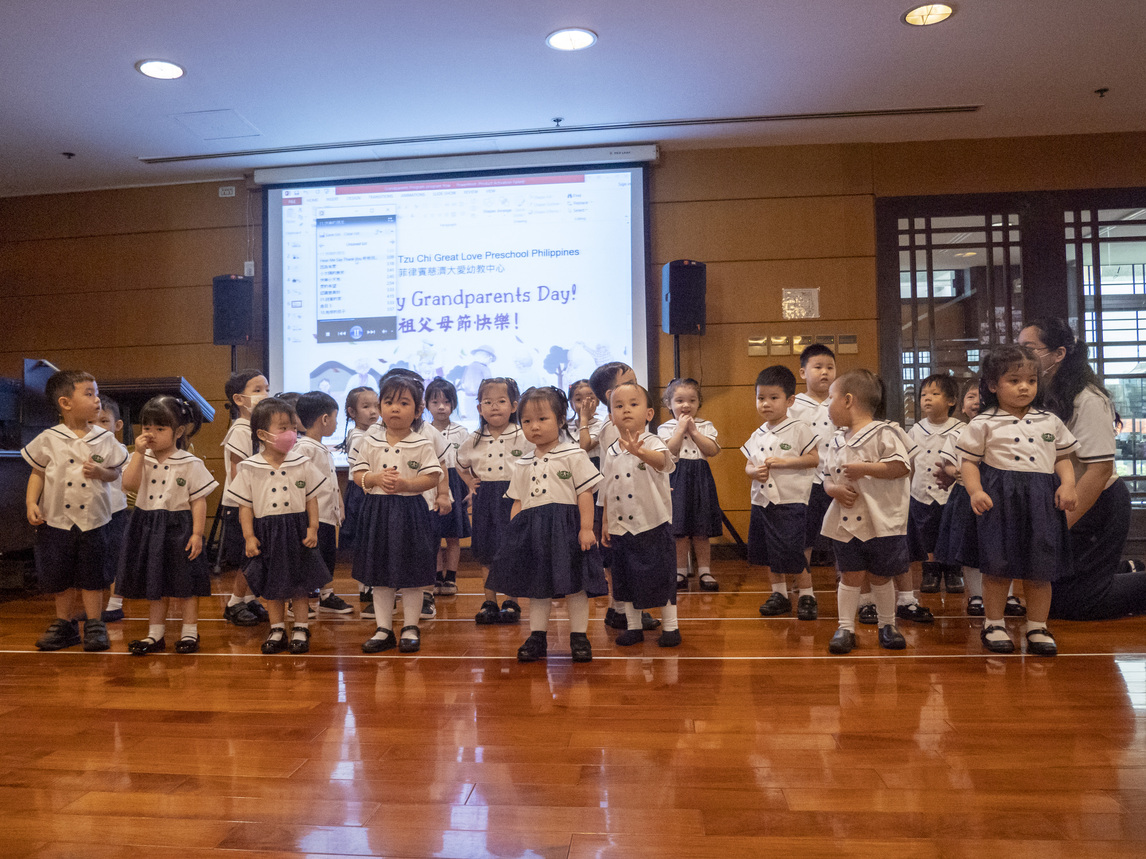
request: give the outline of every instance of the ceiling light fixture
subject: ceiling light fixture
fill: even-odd
[[[905,13],[903,17],[904,22],[913,26],[927,26],[937,24],[948,19],[953,14],[954,8],[945,4],[925,4],[914,8]]]
[[[135,64],[136,70],[149,78],[165,80],[177,79],[183,76],[185,72],[183,68],[176,64],[162,60],[149,59],[140,61]]]
[[[564,28],[549,34],[546,38],[546,44],[553,49],[561,51],[576,51],[585,49],[595,44],[598,36],[592,31],[581,28]]]

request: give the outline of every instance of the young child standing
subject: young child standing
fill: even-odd
[[[942,513],[949,496],[949,488],[936,481],[935,466],[949,437],[957,437],[964,424],[953,416],[958,400],[958,389],[955,379],[947,373],[930,375],[921,382],[919,399],[922,416],[908,431],[908,436],[917,447],[914,470],[912,475],[908,527],[909,561],[922,564],[921,570],[913,569],[898,582],[897,618],[921,623],[933,623],[932,611],[920,604],[917,592],[936,593],[940,590],[943,568],[935,559],[935,550]],[[953,572],[947,576],[948,593],[963,593],[962,575]]]
[[[375,634],[361,646],[364,653],[378,653],[398,647],[403,654],[420,651],[420,620],[423,591],[434,586],[436,549],[432,514],[423,493],[437,488],[443,473],[433,443],[412,428],[424,409],[422,384],[411,376],[395,374],[381,380],[380,394],[382,426],[365,433],[352,455],[351,477],[365,493],[353,563],[354,578],[372,589],[377,625]],[[402,592],[404,623],[398,640],[393,633],[393,615],[397,592]]]
[[[358,445],[362,437],[379,419],[379,406],[378,395],[372,387],[360,386],[349,390],[345,401],[346,433],[340,449],[350,459],[351,453]],[[344,499],[344,521],[338,536],[340,549],[353,552],[358,519],[364,498],[364,494],[359,486],[348,478]],[[359,583],[359,600],[362,606],[361,613],[364,618],[374,618],[373,596],[367,587]],[[347,462],[352,469],[353,462]]]
[[[875,417],[882,413],[885,397],[882,381],[868,370],[853,370],[839,377],[830,387],[830,420],[843,430],[836,433],[829,447],[824,488],[832,500],[821,531],[832,540],[839,575],[838,596],[839,627],[828,646],[832,654],[847,654],[856,647],[855,622],[861,587],[869,576],[878,618],[880,646],[886,649],[905,649],[906,641],[895,625],[896,594],[893,578],[908,571],[906,534],[910,492],[910,464],[913,450],[907,449],[901,428]]]
[[[237,474],[239,464],[254,453],[250,424],[252,409],[269,395],[269,383],[260,370],[248,369],[232,374],[225,384],[226,403],[232,422],[223,440],[225,477],[221,504],[223,556],[227,563],[241,568],[235,572],[232,594],[223,613],[224,620],[237,626],[246,627],[258,625],[269,620],[268,612],[250,591],[243,572],[245,552],[243,533],[239,519],[239,503],[230,492],[230,487]]]
[[[189,440],[199,429],[201,418],[196,408],[181,398],[162,396],[149,400],[140,411],[141,434],[136,438],[134,451],[123,473],[124,488],[137,494],[118,571],[124,597],[149,600],[149,623],[147,636],[129,642],[129,653],[139,656],[166,651],[165,631],[169,599],[180,600],[182,629],[174,650],[185,655],[199,651],[198,599],[211,593],[210,577],[202,543],[206,524],[207,497],[218,485],[202,461],[187,451]]]
[[[115,580],[106,606],[101,615],[101,619],[106,623],[124,620],[123,599],[121,592],[122,582],[118,576],[119,561],[123,542],[123,535],[130,517],[130,512],[127,495],[122,488],[122,473],[109,487],[112,497],[112,518],[109,524],[108,552],[105,556],[105,578]],[[101,396],[101,408],[96,424],[115,435],[118,439],[122,438],[123,422],[118,404],[108,396]]]
[[[565,394],[553,386],[528,389],[520,398],[521,427],[535,449],[521,458],[512,476],[508,494],[513,499],[512,518],[504,543],[491,566],[487,586],[503,592],[521,594],[530,598],[530,635],[517,652],[519,662],[532,662],[547,656],[547,633],[553,598],[565,598],[570,620],[570,648],[573,662],[591,662],[593,653],[587,635],[590,598],[609,593],[593,531],[593,490],[602,478],[580,446],[563,440],[568,406]]]
[[[989,651],[1008,654],[1016,649],[1004,626],[1005,606],[1011,579],[1022,578],[1027,602],[1027,621],[1024,629],[1028,654],[1056,656],[1057,645],[1046,625],[1050,607],[1052,583],[1069,568],[1069,539],[1065,515],[1077,502],[1074,471],[1068,456],[1079,444],[1056,414],[1032,406],[1038,391],[1039,366],[1033,353],[1021,346],[1002,346],[991,352],[983,362],[979,393],[983,409],[959,436],[960,469],[977,521],[980,566],[983,574],[985,620],[980,639]]]
[[[830,541],[821,535],[823,520],[832,499],[824,491],[823,483],[828,447],[837,428],[830,421],[828,398],[830,386],[836,377],[835,354],[828,346],[813,343],[802,351],[800,357],[800,376],[806,384],[806,391],[797,394],[788,415],[809,424],[819,439],[818,444],[819,464],[813,479],[806,518],[805,555],[809,566],[815,561],[822,564],[824,557],[830,558]],[[813,551],[818,555],[814,560]]]
[[[671,455],[677,459],[677,466],[670,476],[673,515],[671,528],[675,541],[676,567],[676,588],[687,589],[688,560],[691,549],[696,559],[699,589],[710,592],[719,591],[719,584],[711,573],[711,538],[720,536],[723,530],[722,517],[716,487],[708,461],[720,453],[716,429],[711,422],[697,418],[703,400],[699,383],[694,378],[672,379],[665,390],[663,401],[674,417],[659,426],[658,435],[665,443]]]
[[[513,500],[506,495],[517,461],[533,448],[516,421],[518,410],[518,391],[516,382],[507,376],[483,379],[478,388],[479,429],[468,436],[457,451],[456,460],[458,468],[467,470],[473,486],[471,553],[481,566],[486,598],[474,620],[480,625],[520,622],[521,609],[515,592],[509,594],[499,610],[496,590],[488,582],[490,566],[503,544],[511,516]]]
[[[456,576],[460,558],[460,540],[471,536],[470,524],[466,512],[465,499],[470,492],[457,467],[457,453],[469,434],[467,427],[451,421],[451,416],[458,406],[458,396],[454,384],[438,376],[430,382],[426,389],[427,409],[432,417],[432,426],[442,434],[446,444],[443,465],[447,472],[449,490],[454,499],[450,512],[437,515],[436,523],[439,541],[444,540],[445,546],[438,545],[435,594],[454,596],[457,592]]]
[[[291,599],[304,606],[310,593],[328,583],[330,574],[317,551],[319,524],[318,493],[327,479],[307,457],[293,449],[297,439],[295,410],[275,397],[260,401],[251,412],[250,429],[256,453],[240,463],[230,491],[240,506],[239,511],[248,562],[244,572],[253,593],[267,600],[271,629],[261,648],[265,655],[289,650],[292,654],[308,653],[311,634],[305,612],[299,611],[288,642],[285,623],[286,602]]]
[[[113,516],[110,486],[118,477],[128,454],[113,434],[95,424],[101,408],[95,377],[83,371],[58,371],[48,378],[44,393],[61,418],[61,423],[40,433],[20,451],[32,470],[26,490],[26,512],[29,523],[36,528],[35,555],[37,578],[41,589],[54,595],[56,617],[36,644],[40,650],[55,651],[82,643],[76,620],[78,598],[86,615],[82,641],[85,651],[103,651],[111,647],[106,625],[100,618],[104,588],[111,582],[106,578],[107,526]]]
[[[319,520],[317,549],[331,575],[331,581],[319,591],[318,609],[341,615],[352,614],[353,608],[333,591],[333,577],[337,556],[337,530],[344,517],[333,456],[322,440],[336,433],[338,418],[338,403],[328,394],[319,390],[300,395],[295,405],[296,414],[304,433],[298,438],[294,450],[308,458],[326,479],[317,493]]]
[[[671,529],[672,507],[669,477],[675,466],[672,454],[661,439],[646,430],[655,413],[651,394],[637,383],[627,383],[613,388],[610,404],[610,417],[620,436],[604,453],[602,476],[597,503],[602,508],[604,525],[603,541],[612,548],[612,584],[615,598],[626,605],[627,629],[615,640],[619,646],[631,646],[643,641],[642,609],[662,608],[663,630],[657,642],[660,647],[674,647],[681,643],[676,603],[676,589],[673,577],[675,552]]]
[[[568,386],[568,397],[574,416],[569,426],[570,435],[589,455],[595,466],[599,466],[601,454],[599,437],[603,422],[595,415],[600,403],[587,379],[579,379]]]
[[[819,458],[817,450],[818,436],[808,424],[788,415],[795,398],[795,376],[788,368],[776,364],[761,371],[756,378],[756,410],[764,422],[740,449],[747,459],[745,471],[752,479],[748,556],[749,563],[768,567],[772,593],[759,610],[762,616],[771,617],[787,614],[792,610],[786,576],[794,576],[798,595],[797,616],[801,621],[818,619],[818,606],[804,551],[807,507]]]

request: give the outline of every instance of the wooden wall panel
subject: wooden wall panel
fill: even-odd
[[[658,201],[722,200],[779,197],[806,197],[866,194],[871,193],[871,144],[826,145],[662,151],[661,159],[652,175],[652,195]]]
[[[874,256],[874,199],[870,196],[842,197],[782,198],[674,203],[652,203],[652,259],[665,261],[686,258],[705,261],[766,260]]]

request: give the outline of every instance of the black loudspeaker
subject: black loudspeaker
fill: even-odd
[[[254,287],[253,278],[234,275],[221,275],[213,278],[213,329],[215,345],[239,345],[247,343],[252,337]]]
[[[693,260],[676,260],[662,266],[662,330],[668,334],[704,334],[706,323],[706,264]]]

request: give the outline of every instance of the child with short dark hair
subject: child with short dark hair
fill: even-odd
[[[853,370],[839,377],[830,388],[830,419],[843,430],[835,434],[829,448],[824,487],[832,500],[821,532],[832,539],[840,580],[837,599],[840,624],[829,645],[830,653],[847,654],[856,647],[855,624],[861,586],[868,577],[877,612],[879,645],[885,649],[905,649],[906,641],[895,625],[896,596],[894,578],[908,571],[906,530],[910,495],[910,464],[914,449],[908,449],[906,436],[900,428],[875,416],[882,415],[886,391],[879,377],[867,370]]]
[[[372,386],[360,386],[350,389],[345,398],[345,437],[338,449],[347,456],[348,466],[352,468],[351,452],[357,447],[363,435],[379,422],[379,396]],[[344,521],[338,536],[340,549],[352,552],[357,534],[357,524],[364,498],[361,486],[348,479],[344,497]],[[359,582],[359,598],[361,605],[361,613],[364,618],[374,618],[373,596],[369,588]]]
[[[165,395],[150,399],[140,411],[141,434],[136,438],[135,449],[122,477],[126,489],[137,493],[135,507],[131,515],[117,577],[126,598],[149,600],[148,635],[129,643],[129,653],[139,656],[166,651],[165,632],[169,599],[178,599],[181,605],[182,629],[174,650],[187,655],[199,651],[198,600],[212,592],[203,544],[208,496],[218,485],[202,461],[188,451],[190,437],[198,430],[202,420],[197,408],[181,398]]]
[[[54,595],[56,617],[35,645],[42,650],[58,650],[82,643],[76,620],[78,597],[86,614],[82,642],[86,651],[103,651],[111,647],[105,622],[100,619],[104,589],[111,581],[106,577],[107,527],[112,517],[111,484],[116,481],[127,458],[127,450],[110,432],[96,425],[101,406],[95,377],[83,371],[64,371],[53,373],[46,382],[45,394],[60,416],[61,423],[40,433],[20,451],[31,468],[26,494],[27,521],[36,528],[35,557],[37,577],[41,589]]]
[[[116,622],[124,619],[123,602],[121,592],[122,581],[118,576],[119,558],[123,543],[123,535],[130,517],[130,508],[128,496],[122,487],[122,471],[120,477],[109,486],[112,496],[112,519],[109,525],[109,548],[105,558],[106,569],[105,576],[115,580],[106,606],[100,617],[105,622]],[[117,439],[122,438],[123,422],[118,404],[111,398],[105,395],[100,398],[101,408],[97,424],[115,435]]]
[[[800,376],[806,384],[806,391],[797,394],[788,415],[809,424],[818,438],[819,464],[815,472],[807,509],[805,540],[805,555],[809,565],[825,562],[830,556],[830,541],[820,534],[824,516],[831,502],[823,487],[823,472],[826,462],[828,446],[836,430],[828,414],[828,395],[831,383],[836,379],[835,354],[828,346],[816,343],[806,347],[800,354]]]
[[[339,491],[333,456],[322,440],[335,434],[338,421],[338,403],[327,392],[313,391],[299,395],[296,401],[295,409],[298,422],[303,428],[303,434],[299,436],[294,449],[312,461],[317,470],[327,478],[319,489],[318,496],[319,520],[317,549],[331,575],[331,581],[319,590],[317,609],[343,615],[353,613],[353,608],[334,592],[333,577],[337,556],[337,530],[344,517],[341,495]]]
[[[768,567],[772,593],[759,610],[762,616],[773,617],[789,613],[792,609],[786,578],[793,575],[798,590],[797,617],[801,620],[815,620],[818,616],[818,607],[804,551],[805,523],[808,503],[818,459],[817,445],[818,437],[808,424],[789,416],[788,411],[795,400],[795,375],[787,368],[776,364],[761,371],[756,378],[756,410],[764,422],[740,449],[747,459],[745,472],[753,478],[748,546],[748,563]]]
[[[950,489],[937,483],[934,471],[944,445],[952,435],[957,436],[965,424],[952,416],[959,400],[956,380],[948,373],[936,373],[925,378],[919,387],[919,400],[922,416],[907,432],[918,448],[912,477],[908,527],[909,559],[922,564],[921,570],[914,569],[897,582],[898,591],[897,618],[930,624],[934,619],[930,610],[920,604],[916,590],[926,594],[939,592],[945,569],[935,559],[935,550],[943,509],[949,498]],[[947,572],[948,593],[963,593],[963,583],[958,569]]]
[[[432,417],[432,426],[443,436],[446,446],[442,463],[446,470],[449,489],[454,501],[448,512],[440,512],[435,521],[439,540],[436,568],[435,593],[448,596],[457,594],[456,580],[460,557],[460,540],[471,536],[470,522],[466,514],[465,500],[470,492],[458,468],[457,454],[470,432],[465,426],[452,421],[451,416],[460,404],[455,386],[444,378],[436,377],[426,386],[426,407]],[[441,539],[445,541],[444,547],[440,545]]]

